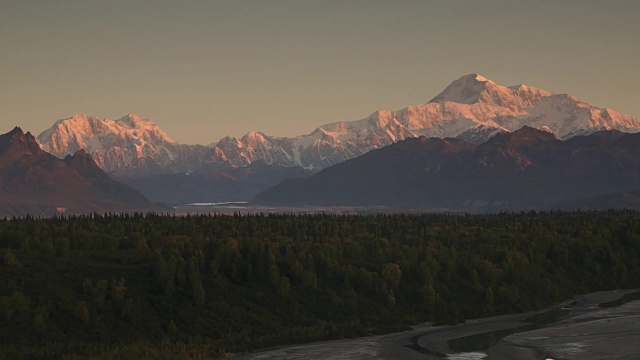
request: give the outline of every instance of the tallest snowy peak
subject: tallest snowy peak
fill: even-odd
[[[499,85],[492,81],[478,74],[470,74],[462,77],[452,83],[442,92],[431,100],[430,103],[444,103],[448,102],[452,103],[472,105],[477,104],[502,107],[519,114],[536,105],[545,98],[553,96],[553,93],[524,85],[507,87]]]
[[[482,100],[483,94],[488,91],[497,90],[498,86],[492,81],[478,74],[470,74],[464,76],[453,82],[442,92],[431,100],[430,103],[439,102],[453,102],[465,104],[472,104]]]
[[[484,82],[489,81],[489,80],[482,76],[478,74],[471,74],[475,76],[475,80],[477,81]]]
[[[476,73],[472,73],[472,74],[465,75],[460,78],[452,83],[453,84],[460,84],[479,83],[477,82],[484,83],[488,82],[491,83],[495,83],[482,75]]]
[[[458,81],[471,82],[469,81],[482,82],[492,82],[492,81],[479,74],[475,73],[471,74],[469,74],[461,77]]]

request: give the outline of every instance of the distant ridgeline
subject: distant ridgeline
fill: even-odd
[[[640,286],[640,212],[533,213],[480,215],[283,216],[96,216],[43,219],[26,218],[0,221],[0,358],[159,358],[217,358],[228,352],[237,352],[281,344],[340,338],[401,330],[422,320],[453,324],[471,318],[540,309],[579,293]]]

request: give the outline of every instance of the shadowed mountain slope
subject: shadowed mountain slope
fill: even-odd
[[[640,183],[640,134],[627,134],[614,131],[603,131],[562,141],[553,134],[528,127],[510,133],[500,133],[481,145],[475,145],[460,139],[419,138],[406,140],[326,169],[307,179],[291,179],[261,193],[254,200],[260,203],[291,205],[380,205],[384,206],[456,209],[521,209],[553,206],[567,200],[591,197],[636,188]]]
[[[115,211],[146,207],[150,205],[147,199],[137,191],[112,179],[97,166],[90,156],[81,150],[62,160],[42,150],[34,137],[29,132],[25,133],[17,127],[8,133],[0,136],[0,214],[5,215],[49,215],[60,212]]]

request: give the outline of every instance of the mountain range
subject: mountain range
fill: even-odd
[[[517,186],[504,179],[522,176],[529,178],[530,185],[543,186],[537,179],[548,171],[584,173],[585,169],[573,165],[573,161],[588,167],[598,167],[596,163],[565,153],[555,153],[549,149],[564,149],[576,139],[605,131],[632,133],[640,132],[640,121],[632,116],[592,106],[570,95],[554,93],[524,85],[502,86],[477,74],[469,74],[456,80],[429,101],[395,111],[379,110],[362,120],[334,122],[320,126],[310,133],[294,137],[278,137],[252,131],[240,138],[227,136],[209,145],[181,144],[171,138],[151,120],[132,114],[113,120],[79,114],[58,121],[34,140],[47,152],[67,161],[66,157],[91,158],[100,169],[108,172],[111,178],[130,185],[152,201],[179,204],[199,202],[246,201],[284,180],[293,177],[308,177],[322,170],[326,170],[306,181],[298,180],[284,182],[293,189],[279,200],[269,195],[279,193],[285,184],[258,195],[259,201],[307,203],[309,194],[318,194],[317,203],[336,204],[334,194],[343,192],[342,201],[355,204],[374,203],[360,200],[357,195],[365,189],[376,191],[378,205],[392,204],[396,206],[489,207],[531,205],[529,199],[516,194]],[[548,139],[534,144],[548,150],[550,162],[555,167],[559,158],[565,159],[566,164],[555,168],[542,168],[538,153],[525,153],[504,144],[497,147],[496,141],[508,139],[508,134],[520,134],[523,127],[529,132],[536,130],[535,138]],[[366,159],[339,165],[392,145],[398,153],[393,161],[379,159],[380,169],[368,169],[371,179],[365,179],[360,189],[328,191],[333,184],[342,184],[347,188]],[[545,194],[537,193],[534,197],[545,204],[562,199],[577,199],[581,196],[599,196],[604,193],[594,187],[582,193],[577,190],[582,184],[564,193],[551,189]],[[429,151],[422,149],[418,158],[402,153],[404,141],[412,138],[407,144],[426,141]],[[608,157],[609,162],[600,164],[606,169],[618,160],[605,149],[594,148],[588,151],[596,158]],[[629,190],[620,186],[629,183],[617,178],[615,182],[601,181],[609,194]],[[406,193],[418,173],[425,186],[419,196]],[[308,196],[298,197],[295,191],[322,178],[329,182],[304,190]],[[448,200],[434,198],[430,189],[437,189],[448,196]],[[406,184],[394,180],[401,172],[406,178]],[[489,193],[497,184],[502,184],[501,192]],[[343,179],[326,175],[339,172]],[[484,193],[473,192],[479,187],[485,189]],[[515,197],[502,196],[511,190]],[[522,189],[533,194],[537,189]],[[477,164],[491,164],[488,168]],[[367,185],[373,179],[378,183]],[[402,173],[411,169],[411,174]]]
[[[615,192],[622,192],[640,187],[640,134],[623,133],[616,130],[606,130],[562,140],[551,133],[526,126],[517,131],[499,133],[479,146],[460,138],[430,138],[424,137],[408,139],[325,169],[310,178],[290,179],[258,195],[255,202],[280,205],[358,205],[362,206],[381,205],[404,208],[419,208],[457,210],[485,210],[546,209],[573,205],[589,207],[590,202],[579,201]]]
[[[84,148],[102,169],[132,176],[149,175],[163,173],[188,173],[213,163],[225,163],[237,167],[245,166],[257,161],[285,167],[297,166],[316,171],[402,140],[421,136],[432,137],[458,137],[474,144],[480,144],[499,132],[511,132],[527,126],[551,132],[563,140],[601,130],[640,131],[640,121],[632,116],[592,106],[566,94],[557,94],[525,85],[504,87],[477,74],[469,74],[455,81],[427,103],[407,107],[397,111],[379,110],[362,120],[334,122],[320,126],[311,133],[294,137],[278,137],[252,131],[240,138],[227,136],[209,146],[180,144],[173,140],[152,121],[130,114],[118,120],[101,119],[81,114],[57,122],[38,136],[43,149],[60,158]]]
[[[24,133],[18,126],[11,131],[0,136],[0,215],[52,215],[58,213],[77,213],[131,210],[136,209],[148,209],[152,206],[142,194],[128,186],[114,180],[101,170],[89,155],[83,150],[78,150],[74,155],[67,155],[64,159],[60,159],[42,150],[32,133]]]

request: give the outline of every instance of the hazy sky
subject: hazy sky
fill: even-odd
[[[640,116],[640,1],[510,1],[423,1],[331,0],[185,1],[0,0],[0,132],[6,132],[16,125],[38,134],[59,119],[80,113],[115,119],[132,112],[156,121],[172,138],[184,143],[211,143],[225,135],[240,136],[251,130],[284,137],[306,133],[327,122],[362,119],[377,109],[395,110],[428,101],[460,76],[476,72],[503,85],[526,84],[559,93],[569,93],[594,105]]]

